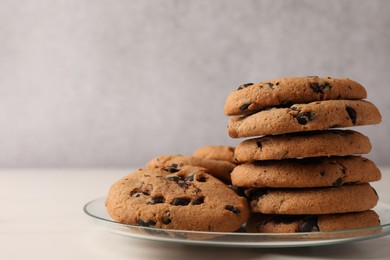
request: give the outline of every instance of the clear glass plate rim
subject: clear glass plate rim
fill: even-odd
[[[106,223],[109,223],[113,225],[132,228],[150,230],[156,231],[156,230],[160,231],[178,233],[194,234],[215,235],[234,236],[257,237],[261,236],[290,237],[288,236],[295,237],[299,234],[303,236],[305,235],[309,236],[314,234],[317,235],[323,235],[342,233],[361,231],[374,229],[379,228],[383,228],[390,227],[390,223],[381,224],[380,226],[375,226],[367,228],[362,228],[347,230],[343,230],[323,232],[312,232],[290,233],[257,233],[235,232],[221,232],[199,231],[184,230],[170,229],[164,229],[160,228],[144,227],[135,225],[120,223],[110,219],[105,218],[92,214],[88,209],[90,205],[99,201],[105,201],[105,197],[101,197],[96,199],[95,199],[88,202],[83,206],[83,210],[85,214],[94,219],[97,219]],[[390,234],[390,228],[387,233],[382,235]],[[375,236],[378,237],[378,235]]]

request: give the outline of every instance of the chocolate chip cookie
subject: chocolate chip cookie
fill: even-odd
[[[247,191],[251,211],[266,214],[288,214],[295,215],[318,214],[325,214],[342,213],[363,211],[371,209],[377,204],[378,196],[375,190],[367,183],[363,184],[345,185],[338,187],[314,188],[305,188],[297,189],[291,188],[287,189],[256,188]]]
[[[208,146],[201,147],[197,149],[193,152],[193,156],[198,157],[209,159],[219,160],[226,161],[233,163],[235,163],[234,158],[234,151],[235,147],[229,146],[225,146],[221,145],[217,146],[210,146],[212,145]]]
[[[348,99],[363,99],[367,97],[366,91],[362,85],[352,80],[345,78],[340,78],[300,77],[293,77],[291,78],[282,78],[256,83],[249,83],[241,85],[238,89],[230,94],[226,100],[224,110],[225,114],[230,116],[235,115],[244,115],[253,113],[270,107],[279,106],[287,106],[298,103],[306,103],[323,100]]]
[[[365,228],[379,226],[380,222],[378,214],[372,210],[367,210],[367,211],[348,213],[317,215],[276,215],[252,214],[246,225],[247,232],[258,233],[285,233],[308,232],[324,232],[340,230],[347,230]]]
[[[202,158],[193,156],[173,155],[162,155],[153,159],[147,163],[146,168],[152,169],[155,168],[163,168],[168,167],[175,168],[182,165],[190,165],[195,166],[202,167],[207,169],[209,174],[210,174],[217,178],[226,182],[230,182],[230,174],[236,165],[230,162],[218,160]]]
[[[323,130],[331,128],[378,124],[381,120],[381,115],[375,105],[367,101],[359,100],[327,100],[325,101],[319,101],[306,104],[296,104],[286,108],[275,108],[258,112],[254,114],[242,117],[235,117],[231,118],[228,127],[228,134],[234,138],[249,137],[265,135],[318,130]]]
[[[258,138],[249,139],[242,142],[235,148],[235,160],[240,163],[243,163],[258,160],[277,160],[291,158],[311,157],[334,156],[338,156],[360,154],[368,154],[371,150],[371,144],[369,138],[358,132],[351,130],[325,130],[320,131],[293,133],[281,135],[271,135]]]
[[[240,187],[261,187],[284,188],[328,187],[337,186],[352,183],[365,183],[377,181],[381,179],[381,172],[371,160],[360,156],[346,156],[344,157],[326,157],[295,159],[289,159],[277,161],[259,161],[238,165],[231,174],[232,185]]]
[[[106,203],[107,210],[111,217],[117,222],[141,226],[169,229],[203,231],[228,232],[236,231],[249,218],[249,211],[246,199],[239,196],[222,182],[210,175],[202,168],[190,166],[171,168],[141,169],[121,179],[112,185],[109,191]]]

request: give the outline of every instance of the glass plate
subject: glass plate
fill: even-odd
[[[198,245],[237,247],[269,248],[276,247],[294,247],[313,246],[335,244],[365,240],[385,236],[390,234],[390,204],[379,202],[375,209],[381,220],[382,225],[380,226],[361,229],[346,230],[327,232],[289,233],[245,233],[245,231],[229,232],[205,232],[167,229],[154,228],[137,226],[119,223],[112,220],[108,214],[105,207],[105,198],[100,198],[89,202],[83,207],[84,211],[94,223],[107,230],[116,234],[134,238],[156,241],[172,242],[176,243]]]

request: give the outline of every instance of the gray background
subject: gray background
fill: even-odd
[[[242,139],[230,139],[226,133],[228,118],[222,113],[225,97],[243,83],[261,81],[277,77],[313,75],[351,78],[363,84],[368,92],[368,99],[377,105],[382,113],[383,121],[380,125],[355,128],[371,137],[373,149],[368,156],[381,165],[390,164],[389,128],[390,38],[390,1],[337,0],[319,1],[312,0],[260,1],[199,0],[195,1],[163,0],[105,1],[101,0],[27,1],[1,0],[0,8],[0,167],[141,167],[154,156],[167,153],[191,154],[196,147],[212,144],[237,145]]]

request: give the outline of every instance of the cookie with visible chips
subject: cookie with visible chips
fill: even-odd
[[[368,211],[334,214],[312,215],[276,215],[252,214],[246,225],[246,231],[252,233],[287,233],[310,232],[323,232],[344,230],[359,229],[380,226],[380,220],[378,214],[372,210],[366,210]]]
[[[361,133],[351,130],[323,130],[325,131],[302,132],[279,135],[271,135],[245,140],[238,145],[235,150],[235,161],[242,163],[259,160],[278,160],[292,158],[319,157],[328,156],[339,156],[359,154],[366,154],[370,152],[372,148],[369,138]]]
[[[307,77],[295,77],[274,79],[267,81],[256,83],[249,83],[241,85],[237,90],[229,94],[226,100],[224,108],[225,114],[229,116],[238,115],[244,115],[251,114],[270,107],[284,107],[299,103],[307,103],[315,101],[342,99],[350,99],[354,100],[367,98],[367,94],[365,88],[360,84],[352,80],[345,78],[322,78],[315,76]]]
[[[275,108],[258,112],[244,117],[234,117],[230,119],[227,132],[231,137],[235,138],[259,136],[263,135],[280,134],[295,132],[322,130],[333,128],[377,124],[381,122],[381,115],[377,107],[368,101],[360,100],[328,100],[324,101],[319,101],[306,104],[295,104],[287,108]]]
[[[227,161],[233,163],[235,163],[234,156],[234,151],[235,147],[230,146],[218,145],[211,145],[209,146],[204,146],[197,149],[193,152],[193,156],[202,158],[218,160]]]
[[[152,169],[155,168],[161,168],[170,167],[174,168],[178,166],[185,165],[189,165],[201,167],[208,169],[208,173],[221,180],[226,182],[230,182],[230,174],[236,165],[230,162],[226,161],[217,160],[197,157],[193,156],[175,155],[161,155],[156,157],[147,163],[146,168]]]
[[[257,161],[236,166],[231,174],[232,185],[240,187],[260,187],[283,188],[298,188],[321,187],[329,187],[352,183],[365,183],[377,181],[381,179],[381,173],[374,162],[361,156],[345,156],[343,157],[325,157],[281,160],[277,161],[273,160],[269,161]]]
[[[239,196],[222,182],[210,175],[202,168],[190,166],[177,167],[173,172],[171,168],[141,169],[119,180],[110,187],[106,202],[107,212],[117,222],[141,226],[168,229],[202,231],[229,232],[235,231],[240,228],[242,224],[246,222],[249,216],[249,211],[247,201],[244,197]]]
[[[303,188],[299,189],[293,188],[276,189],[268,188],[255,188],[246,191],[248,196],[251,212],[266,214],[279,214],[296,215],[319,214],[328,214],[353,212],[369,210],[376,206],[379,197],[373,187],[369,183],[364,184],[344,185],[337,187],[313,188]]]

